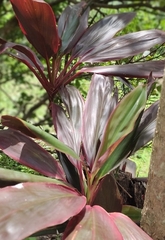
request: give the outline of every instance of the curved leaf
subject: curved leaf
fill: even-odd
[[[110,40],[105,44],[103,39],[100,43],[99,46],[95,45],[90,50],[90,44],[88,50],[89,51],[87,51],[83,53],[79,54],[81,63],[82,62],[97,62],[115,60],[130,57],[128,56],[133,56],[143,52],[149,49],[157,44],[161,44],[165,42],[165,32],[160,30],[154,30],[146,30],[133,33],[130,33],[122,36],[116,37]],[[107,30],[106,29],[108,35],[109,32],[107,28]],[[87,46],[89,45],[84,45]]]
[[[138,63],[121,65],[102,66],[92,67],[86,67],[81,69],[80,72],[89,72],[101,74],[111,76],[131,77],[144,78],[148,78],[151,72],[153,77],[162,77],[164,72],[165,61],[163,60],[159,60],[161,61],[151,61]]]
[[[123,240],[153,240],[139,227],[129,218],[123,214],[121,213],[110,213],[109,215],[112,221],[114,222],[121,233],[123,237]]]
[[[142,210],[136,207],[129,205],[123,205],[122,209],[122,213],[126,215],[130,218],[131,218],[131,220],[138,224],[140,223],[141,217],[141,212]]]
[[[114,35],[128,24],[132,19],[135,15],[135,13],[121,13],[119,14],[114,14],[106,17],[102,19],[96,23],[86,30],[86,31],[77,44],[73,50],[72,55],[74,57],[80,57],[81,61],[88,61],[89,56],[97,49],[101,53],[101,49],[105,46],[107,46],[107,44]],[[88,44],[86,44],[87,40],[88,38]]]
[[[141,113],[145,106],[147,98],[147,92],[146,87],[140,85],[123,98],[114,111],[110,117],[105,128],[103,138],[99,149],[96,158],[96,166],[99,165],[104,162],[108,158],[112,151],[110,147],[118,141],[117,146],[120,142],[121,140],[133,130],[135,123],[140,113]],[[115,145],[112,147],[116,147]]]
[[[5,182],[9,181],[22,182],[39,182],[54,183],[59,185],[68,186],[68,183],[57,179],[45,177],[23,172],[12,170],[1,168],[0,169],[0,180],[7,181]]]
[[[10,0],[20,25],[20,27],[22,31],[29,41],[36,49],[40,55],[46,59],[47,59],[53,56],[58,51],[59,41],[56,25],[56,20],[53,12],[49,4],[42,0]]]
[[[8,130],[1,130],[0,133],[0,148],[4,153],[18,162],[35,170],[47,176],[61,179],[65,179],[65,177],[60,165],[59,164],[50,154],[36,143],[30,138],[18,131],[10,129],[6,129]]]
[[[55,225],[60,224],[77,214],[82,210],[86,203],[86,198],[78,193],[74,189],[61,186],[51,183],[22,183],[11,187],[7,187],[0,190],[0,239],[7,240],[21,240],[35,232],[48,227]]]
[[[90,168],[91,169],[93,165],[97,151],[97,149],[102,138],[103,132],[107,121],[111,113],[114,109],[116,107],[117,101],[117,95],[114,95],[113,89],[114,90],[113,82],[111,78],[102,76],[103,75],[93,74],[88,94],[86,100],[83,115],[82,138],[83,147],[85,156],[87,163]]]
[[[59,19],[58,24],[58,34],[62,41],[60,50],[62,53],[70,51],[79,39],[85,30],[88,26],[88,21],[89,9],[86,9],[87,5],[85,2],[81,2],[72,6],[68,6],[62,13]]]
[[[153,103],[149,108],[145,110],[142,116],[140,124],[138,128],[135,136],[134,137],[135,146],[132,152],[131,151],[131,155],[136,151],[140,149],[141,147],[145,146],[148,142],[152,140],[154,136],[156,127],[156,123],[157,113],[159,105],[159,101],[158,101],[154,103]]]
[[[116,226],[109,216],[109,215],[104,209],[99,206],[96,205],[92,207],[88,205],[87,205],[85,209],[78,215],[71,219],[68,224],[64,233],[63,239],[68,240],[80,240],[89,239],[99,240],[103,239],[110,240],[123,240],[123,238],[121,234]]]
[[[2,44],[0,47],[0,54],[4,53],[5,52],[10,56],[11,56],[17,59],[21,62],[25,64],[35,75],[46,90],[47,90],[47,92],[51,91],[49,90],[51,83],[48,84],[48,81],[44,73],[44,68],[42,64],[33,51],[31,50],[27,47],[20,44],[13,43],[11,42],[7,42],[4,40],[0,38],[0,44]],[[6,51],[11,49],[13,49],[17,52],[15,53]]]
[[[76,159],[79,159],[79,156],[70,148],[60,141],[50,134],[31,124],[18,118],[7,115],[5,115],[1,117],[1,121],[3,125],[20,131],[25,134],[29,136],[34,138],[38,138],[44,141],[52,146],[59,151],[64,153],[70,155]]]

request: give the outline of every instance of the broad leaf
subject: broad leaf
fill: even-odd
[[[86,203],[86,198],[75,191],[73,189],[61,186],[51,183],[21,183],[12,187],[7,187],[0,190],[0,239],[9,240],[21,240],[35,232],[48,227],[55,225],[60,224],[77,214],[82,210]]]
[[[23,182],[39,182],[54,183],[60,185],[68,186],[69,185],[68,183],[57,179],[45,177],[23,172],[12,170],[1,168],[0,169],[0,182],[1,180],[6,182],[11,181],[20,183]]]
[[[93,196],[94,198],[92,202],[92,205],[98,205],[102,207],[108,212],[121,212],[122,208],[122,198],[117,185],[116,180],[113,175],[114,174],[109,174],[106,176],[100,181],[96,191]]]
[[[20,27],[22,31],[32,45],[35,47],[39,54],[40,54],[46,59],[50,58],[51,57],[58,52],[59,40],[56,25],[56,20],[53,12],[49,4],[42,0],[10,0],[20,25]]]
[[[82,138],[83,147],[84,151],[85,158],[90,169],[92,168],[100,141],[101,141],[104,129],[106,125],[108,119],[111,113],[114,109],[116,107],[117,101],[117,97],[118,96],[114,95],[114,88],[112,79],[104,76],[95,74],[92,77],[90,88],[86,99],[83,115]]]
[[[81,69],[80,72],[89,72],[101,74],[111,76],[131,77],[144,78],[148,78],[148,77],[152,71],[152,77],[162,77],[164,72],[165,61],[163,60],[159,60],[161,61],[151,61],[138,63],[121,65],[100,66],[94,67],[86,67]]]
[[[72,56],[76,57],[80,57],[81,61],[88,61],[88,55],[90,56],[97,49],[100,53],[102,48],[104,48],[110,40],[115,34],[126,26],[132,19],[135,15],[135,13],[122,13],[118,14],[114,14],[106,17],[102,19],[86,30],[86,31],[77,44],[73,50],[72,55]],[[86,44],[87,42],[88,40],[88,44]]]
[[[59,19],[58,24],[58,34],[62,41],[60,50],[63,54],[64,51],[65,53],[71,50],[73,46],[74,46],[81,36],[85,30],[88,26],[88,19],[89,9],[84,9],[86,8],[87,4],[85,2],[81,2],[72,6],[68,6],[62,13]]]
[[[114,148],[110,155],[101,167],[99,168],[97,169],[96,167],[96,171],[99,169],[98,173],[96,175],[95,180],[97,181],[102,178],[109,173],[114,169],[121,164],[122,160],[124,160],[129,154],[134,145],[133,142],[133,138],[137,130],[138,124],[136,124],[136,126],[132,132],[130,133],[123,139],[114,144],[114,147],[113,146],[110,148]],[[95,173],[92,174],[95,175]]]
[[[92,207],[88,205],[86,207],[81,213],[70,220],[66,229],[64,233],[63,240],[78,240],[91,239],[98,240],[102,239],[117,240],[123,240],[123,238],[121,234],[116,226],[109,216],[109,215],[104,209],[99,206],[96,205]]]
[[[64,174],[58,162],[45,150],[36,143],[30,138],[18,131],[10,129],[6,129],[8,130],[1,130],[0,133],[0,149],[6,154],[18,162],[35,170],[47,176],[61,179],[65,179]]]
[[[3,115],[5,116],[2,116],[1,121],[4,126],[18,130],[27,135],[34,138],[38,138],[44,141],[52,146],[59,151],[60,151],[66,154],[70,155],[76,159],[79,159],[79,156],[70,148],[60,141],[50,134],[31,124],[18,118],[7,115]]]
[[[139,227],[129,218],[123,214],[119,213],[110,213],[109,215],[112,221],[114,222],[121,233],[123,237],[123,240],[153,240]]]
[[[81,51],[79,55],[81,63],[82,62],[97,62],[115,60],[125,58],[127,57],[136,55],[143,52],[148,49],[149,49],[157,44],[161,44],[165,42],[165,32],[160,30],[145,30],[143,31],[126,34],[127,35],[117,37],[110,40],[105,43],[103,38],[99,43],[99,45],[95,45],[91,47],[87,45],[84,46],[88,49],[84,53],[83,50],[83,46]],[[107,34],[109,34],[108,28],[107,30],[106,28]],[[102,33],[102,36],[107,35],[104,33]],[[88,39],[88,40],[90,44],[90,40]],[[88,38],[86,35],[86,39]]]
[[[96,157],[95,170],[101,166],[110,155],[121,141],[122,141],[125,136],[127,135],[134,129],[135,123],[139,115],[142,111],[144,108],[146,103],[147,95],[146,87],[140,85],[123,98],[114,111],[110,117],[105,128],[103,137],[98,153]]]

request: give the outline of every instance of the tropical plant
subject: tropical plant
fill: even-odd
[[[134,17],[134,13],[125,13],[108,16],[88,28],[87,23],[89,7],[83,2],[71,7],[67,7],[60,17],[57,29],[54,15],[49,5],[41,0],[10,0],[22,30],[26,37],[45,61],[46,65],[46,72],[43,65],[34,52],[25,46],[0,39],[0,53],[4,52],[26,64],[39,80],[48,95],[50,103],[49,108],[55,130],[56,136],[46,133],[42,129],[15,117],[4,115],[1,119],[3,125],[9,128],[0,130],[0,147],[4,153],[21,163],[39,172],[45,176],[36,176],[4,169],[0,169],[0,179],[11,179],[22,183],[11,187],[7,187],[0,190],[0,238],[5,239],[22,239],[42,229],[61,224],[67,222],[67,226],[63,225],[64,229],[63,239],[125,239],[151,239],[141,229],[122,213],[111,213],[103,199],[98,200],[98,196],[104,192],[104,187],[107,177],[119,165],[123,159],[139,148],[142,138],[146,144],[152,137],[154,128],[152,124],[156,117],[156,111],[144,110],[147,98],[153,84],[153,80],[150,74],[152,70],[152,76],[162,76],[164,61],[157,61],[117,66],[81,66],[82,61],[95,63],[124,58],[142,52],[154,45],[165,42],[165,33],[158,30],[143,31],[113,38],[116,33],[124,27]],[[123,76],[149,77],[149,87],[140,85],[119,101],[117,90],[114,86],[114,81],[110,75]],[[84,72],[97,72],[92,77],[90,88],[85,102],[78,89],[67,84]],[[36,143],[32,138],[38,138],[53,146],[57,153],[58,160]],[[114,182],[111,188],[116,190],[115,198],[119,201],[115,211],[121,211],[122,205]],[[157,103],[151,107],[157,110]],[[55,100],[57,95],[59,100]]]

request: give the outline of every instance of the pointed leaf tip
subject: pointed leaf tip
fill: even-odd
[[[54,55],[58,50],[59,43],[59,39],[56,26],[56,20],[53,12],[49,4],[44,1],[40,0],[10,0],[11,3],[14,11],[19,22],[20,27],[22,31],[29,41],[35,48],[41,56],[47,59]]]

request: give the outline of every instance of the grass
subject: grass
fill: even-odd
[[[34,174],[38,175],[39,173],[29,168],[24,166],[19,163],[18,163],[7,156],[3,153],[0,153],[0,168],[10,169],[13,170],[22,172]]]
[[[152,151],[152,146],[150,145],[148,146],[146,146],[142,148],[138,151],[132,156],[131,155],[130,160],[132,160],[136,163],[137,169],[136,173],[137,177],[147,177],[148,175],[149,168],[150,164],[150,160]]]

